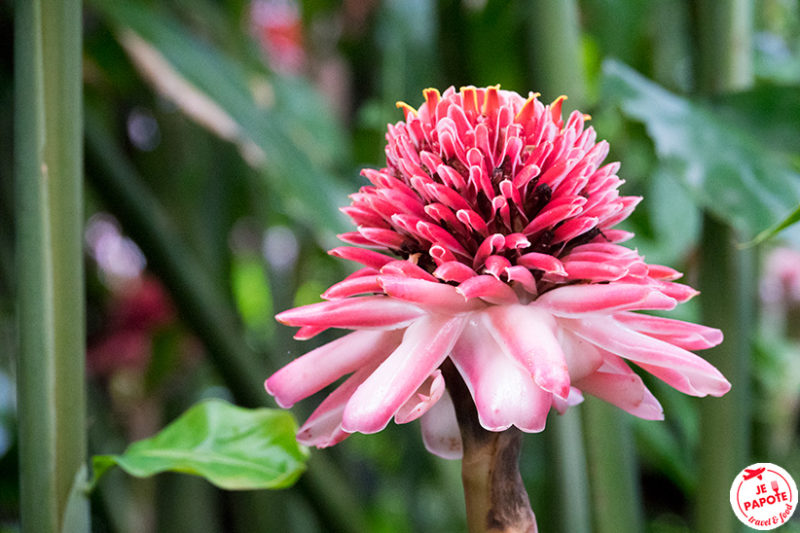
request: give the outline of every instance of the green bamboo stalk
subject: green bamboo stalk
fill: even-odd
[[[701,245],[701,272],[699,285],[704,322],[724,330],[725,343],[703,354],[732,382],[733,389],[724,398],[704,401],[700,405],[700,426],[699,475],[703,488],[696,496],[696,532],[734,531],[736,521],[730,509],[728,495],[733,478],[749,461],[750,382],[749,373],[750,345],[755,323],[755,254],[753,250],[738,250],[734,244],[743,240],[732,228],[705,214]],[[753,83],[751,45],[752,41],[753,7],[752,0],[698,0],[694,5],[694,27],[696,44],[695,73],[697,92],[709,95],[746,88]]]
[[[15,3],[15,150],[18,281],[17,285],[19,345],[18,388],[22,526],[26,532],[89,531],[89,503],[81,491],[85,475],[86,450],[84,364],[85,357],[84,294],[82,247],[82,109],[81,86],[81,0],[31,0]]]
[[[588,533],[592,531],[591,524],[592,508],[590,504],[587,457],[583,442],[584,432],[582,427],[583,407],[572,408],[562,416],[554,417],[548,422],[547,435],[553,451],[553,458],[557,474],[558,505],[560,530],[564,532],[577,533]]]
[[[531,59],[532,73],[535,90],[542,93],[544,101],[550,101],[563,94],[568,95],[570,107],[579,105],[585,101],[586,90],[580,46],[580,29],[578,23],[578,7],[575,0],[535,0],[529,3],[528,48]]]
[[[630,415],[596,398],[588,397],[582,406],[591,489],[594,528],[590,530],[599,533],[614,533],[621,532],[632,533],[644,531],[635,446],[630,427]]]

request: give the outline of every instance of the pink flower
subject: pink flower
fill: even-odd
[[[779,247],[770,251],[765,262],[765,271],[761,283],[761,296],[764,301],[770,303],[782,302],[786,304],[800,302],[800,251],[785,247]]]
[[[303,31],[300,10],[295,0],[252,0],[250,7],[250,23],[271,68],[280,73],[297,75],[303,71],[306,61],[306,54],[303,41]]]
[[[461,440],[440,367],[448,357],[463,378],[475,402],[481,425],[492,432],[515,426],[526,432],[542,431],[551,407],[561,412],[582,400],[582,392],[594,395],[644,419],[663,419],[661,406],[626,360],[691,396],[724,395],[731,385],[713,366],[689,351],[714,346],[723,340],[719,329],[634,312],[671,309],[697,294],[691,287],[673,282],[681,275],[671,268],[647,264],[635,251],[618,244],[632,235],[612,227],[631,213],[640,198],[619,196],[618,162],[600,166],[609,149],[584,122],[588,117],[574,111],[565,122],[561,115],[562,97],[546,107],[532,94],[527,98],[495,87],[449,89],[442,96],[435,88],[424,91],[425,101],[418,110],[401,103],[406,120],[388,127],[385,169],[361,172],[373,184],[361,188],[345,211],[358,226],[357,231],[339,236],[346,242],[390,253],[349,246],[332,249],[330,254],[360,263],[363,267],[322,294],[326,301],[277,314],[279,322],[300,328],[295,338],[307,339],[330,327],[356,330],[295,360],[266,380],[266,389],[286,408],[348,375],[299,429],[299,441],[322,448],[339,442],[353,432],[374,433],[384,428],[392,418],[399,424],[420,418],[427,449],[444,457],[460,457]]]

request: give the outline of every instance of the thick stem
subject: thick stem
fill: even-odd
[[[580,106],[585,99],[585,87],[580,48],[580,34],[578,6],[576,0],[535,0],[529,4],[530,13],[529,22],[528,42],[531,58],[531,64],[536,90],[541,92],[545,101],[550,101],[563,94],[569,95],[569,106]]]
[[[703,489],[697,492],[695,530],[701,533],[734,530],[735,519],[730,511],[727,494],[732,480],[738,471],[749,462],[750,380],[749,367],[753,329],[755,323],[756,257],[753,250],[736,250],[735,242],[745,240],[729,226],[706,214],[703,223],[703,232],[700,250],[701,269],[699,282],[703,319],[708,324],[721,329],[726,334],[724,343],[704,353],[704,357],[721,371],[732,383],[732,390],[723,398],[700,402],[700,447],[698,455],[698,479],[702,479]],[[695,75],[697,92],[709,96],[744,89],[753,83],[752,58],[753,0],[703,0],[693,3],[693,19],[695,35]]]
[[[586,434],[592,439],[587,447],[587,460],[590,471],[590,478],[593,482],[591,489],[594,517],[593,531],[597,533],[615,533],[621,531],[632,533],[644,531],[644,523],[641,503],[635,447],[629,425],[628,415],[617,408],[596,398],[588,397],[581,407]]]
[[[463,444],[462,479],[464,487],[469,533],[537,533],[535,518],[518,468],[522,434],[514,428],[501,432],[486,431],[480,424],[473,400],[464,382],[452,363],[448,360],[443,367],[446,383],[455,407]]]
[[[15,160],[17,227],[17,291],[19,344],[18,385],[20,464],[20,508],[23,529],[27,532],[90,531],[88,500],[80,490],[85,478],[86,439],[84,369],[85,343],[82,241],[82,178],[81,1],[30,0],[15,3]]]

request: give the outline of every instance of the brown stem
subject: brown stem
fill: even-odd
[[[500,432],[487,431],[480,424],[473,400],[462,378],[451,362],[447,360],[442,368],[448,390],[453,400],[463,443],[462,480],[464,487],[469,533],[537,533],[535,518],[518,467],[522,434],[515,428]]]

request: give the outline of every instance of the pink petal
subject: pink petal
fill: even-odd
[[[505,236],[505,247],[509,249],[523,249],[529,247],[531,244],[525,235],[521,233],[513,233]]]
[[[441,266],[445,263],[457,261],[455,255],[444,247],[437,245],[432,245],[429,251],[429,254],[433,259],[437,266]]]
[[[312,304],[288,310],[276,315],[276,319],[283,324],[293,326],[320,326],[350,329],[375,328],[399,328],[409,324],[412,320],[424,314],[424,310],[412,304],[381,295],[349,298]]]
[[[654,281],[653,280],[654,286],[658,287],[659,291],[668,296],[676,300],[680,303],[686,302],[695,296],[700,292],[687,285],[674,282]]]
[[[536,281],[529,269],[523,266],[516,265],[506,268],[505,273],[509,282],[517,282],[527,291],[532,294],[536,295],[538,292]]]
[[[585,233],[596,226],[598,221],[597,217],[584,216],[581,216],[565,221],[562,225],[555,229],[553,236],[553,243],[558,243],[567,241]]]
[[[574,213],[575,209],[574,206],[568,204],[552,207],[538,214],[521,232],[526,235],[531,235],[541,230],[552,226]]]
[[[353,232],[348,232],[336,235],[341,240],[349,244],[353,244],[359,246],[365,246],[378,247],[375,242],[365,237],[357,231]]]
[[[513,178],[513,186],[518,189],[522,189],[530,180],[539,175],[540,169],[537,165],[528,164],[523,167]]]
[[[329,300],[340,299],[357,295],[375,293],[379,294],[383,292],[376,275],[366,276],[351,277],[333,285],[322,294],[322,298]]]
[[[698,396],[712,395],[721,396],[730,389],[730,384],[718,370],[706,361],[692,353],[668,343],[637,332],[609,317],[598,316],[581,320],[571,320],[565,319],[560,322],[579,336],[614,354],[635,362],[641,367],[683,393]]]
[[[424,415],[441,397],[445,390],[445,383],[440,370],[436,369],[425,381],[406,403],[402,405],[395,415],[395,422],[401,424],[410,422]]]
[[[507,284],[490,275],[477,275],[466,280],[457,287],[457,291],[466,298],[480,298],[490,303],[501,305],[517,303],[519,300],[516,294]]]
[[[537,385],[546,391],[566,399],[569,393],[570,379],[566,362],[560,343],[556,337],[557,327],[556,321],[550,313],[533,305],[516,304],[507,306],[492,306],[485,313],[487,330],[502,349],[529,371]]]
[[[342,429],[342,416],[347,403],[355,391],[374,370],[378,364],[377,360],[370,362],[351,376],[331,393],[315,410],[299,429],[297,433],[297,439],[299,443],[320,448],[332,446],[345,439],[350,434]]]
[[[443,263],[432,273],[437,277],[445,281],[454,281],[460,283],[478,274],[475,271],[463,263],[456,261],[449,261],[444,263]]]
[[[466,227],[484,236],[488,235],[488,227],[486,223],[480,215],[471,209],[461,209],[456,212],[457,219]]]
[[[569,278],[574,279],[584,279],[592,281],[614,281],[620,279],[628,273],[627,269],[623,267],[609,262],[604,263],[571,260],[573,261],[564,261],[563,264]]]
[[[367,331],[354,332],[319,347],[294,360],[273,374],[265,383],[266,390],[275,397],[278,404],[284,408],[291,407],[295,403],[319,391],[345,375],[355,371],[373,360],[383,361],[399,344],[403,335],[398,331]]]
[[[329,328],[322,326],[302,326],[292,337],[297,340],[308,340],[314,337]]]
[[[619,322],[636,331],[664,341],[687,350],[693,350],[706,349],[720,344],[723,339],[723,333],[718,329],[683,321],[630,312],[623,312],[613,315]]]
[[[553,396],[552,408],[556,410],[561,415],[565,414],[569,407],[576,406],[584,401],[583,395],[579,389],[571,385],[569,395],[565,400],[557,397],[558,396]]]
[[[491,254],[505,250],[505,245],[506,239],[501,233],[495,233],[483,240],[475,254],[473,261],[473,268],[478,269]]]
[[[671,309],[675,307],[676,301],[645,285],[628,283],[612,283],[608,284],[589,284],[565,286],[554,289],[541,296],[536,300],[537,304],[545,307],[555,315],[567,317],[574,317],[589,313],[602,312],[606,313],[634,309]]]
[[[425,280],[433,282],[437,282],[438,280],[428,272],[409,260],[395,260],[385,265],[380,271],[380,275],[396,276]]]
[[[358,389],[348,403],[343,416],[343,429],[350,432],[374,433],[383,429],[398,410],[422,384],[429,375],[444,361],[463,328],[465,319],[461,316],[453,317],[438,315],[431,315],[419,319],[406,330],[401,344]]]
[[[380,246],[388,248],[397,249],[401,248],[403,244],[407,241],[407,238],[393,230],[387,229],[362,226],[358,228],[358,233],[374,246]]]
[[[461,459],[463,454],[461,437],[452,400],[446,390],[440,400],[433,405],[430,410],[423,415],[420,420],[423,442],[429,452],[445,459]]]
[[[461,255],[468,256],[467,252],[462,246],[460,242],[447,231],[440,226],[426,221],[421,221],[416,224],[416,230],[419,234],[432,243],[439,244],[453,252]]]
[[[604,368],[578,381],[576,385],[583,391],[606,401],[634,415],[647,420],[664,420],[663,409],[658,401],[647,388],[639,376],[629,369],[626,373],[616,370],[609,372]]]
[[[501,275],[505,273],[506,270],[512,266],[510,262],[506,257],[498,255],[491,255],[484,261],[484,272],[489,274],[499,279]]]
[[[455,287],[438,281],[434,282],[418,279],[413,279],[394,276],[380,276],[379,280],[383,289],[389,296],[420,305],[435,311],[451,314],[473,310],[482,306],[477,300],[469,301],[457,291]]]
[[[552,255],[534,252],[521,255],[517,260],[517,264],[531,269],[542,270],[547,273],[566,276],[566,271],[565,271],[562,263]]]
[[[513,425],[527,432],[538,432],[544,429],[547,415],[550,409],[552,395],[536,385],[529,371],[501,348],[487,330],[485,323],[485,313],[473,315],[453,350],[451,358],[468,387],[475,403],[481,425],[489,431],[503,431]]]
[[[666,266],[660,265],[648,265],[648,272],[649,276],[655,279],[667,281],[671,281],[678,279],[682,277],[682,273],[676,270]]]
[[[631,239],[636,235],[633,233],[628,231],[616,229],[607,229],[609,226],[602,226],[602,234],[596,237],[595,241],[598,242],[602,241],[614,243],[624,242]]]
[[[576,335],[570,331],[561,328],[559,339],[563,351],[571,382],[575,382],[595,372],[604,362],[604,356],[607,352],[602,350],[592,343]]]

